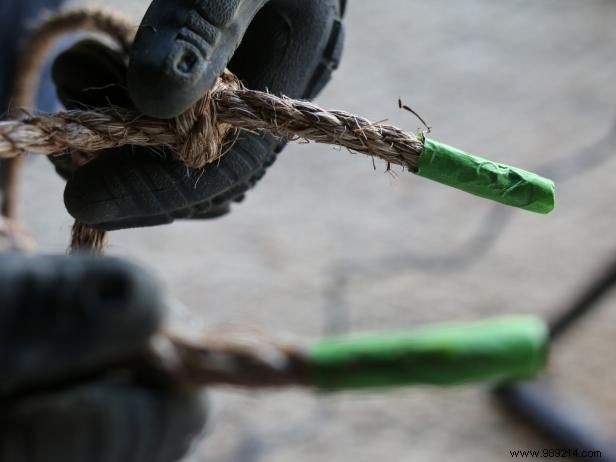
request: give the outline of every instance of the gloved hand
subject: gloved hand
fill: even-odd
[[[344,2],[333,0],[205,0],[198,2],[183,0],[154,0],[144,18],[136,38],[126,72],[125,65],[117,55],[92,41],[79,44],[59,57],[54,66],[54,78],[63,101],[69,107],[114,103],[136,107],[150,116],[166,118],[179,114],[202,96],[211,86],[227,65],[250,88],[305,99],[314,98],[328,81],[341,56],[343,37],[341,14]],[[274,137],[244,134],[218,163],[201,170],[188,170],[168,156],[153,155],[152,150],[129,147],[108,152],[73,173],[60,158],[55,160],[68,180],[65,192],[65,203],[71,215],[90,226],[107,230],[163,224],[181,218],[208,218],[226,213],[232,201],[238,201],[265,173],[285,144]]]
[[[158,328],[162,314],[160,294],[154,281],[137,268],[117,260],[88,257],[27,257],[15,254],[1,254],[0,259],[0,398],[2,404],[0,419],[0,460],[15,462],[80,462],[92,460],[103,462],[174,462],[186,453],[193,438],[202,431],[205,420],[205,406],[202,397],[196,393],[180,390],[161,379],[139,361],[152,335]]]

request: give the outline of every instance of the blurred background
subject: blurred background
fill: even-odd
[[[109,253],[135,260],[154,270],[172,294],[188,308],[173,311],[170,321],[175,328],[203,332],[228,323],[261,327],[265,331],[307,339],[332,334],[408,327],[443,321],[474,319],[508,313],[536,313],[552,318],[616,252],[613,209],[616,169],[616,1],[561,0],[493,2],[489,0],[369,1],[348,0],[346,52],[340,69],[318,102],[325,107],[342,109],[416,131],[419,121],[396,107],[399,96],[432,124],[434,138],[474,153],[553,177],[558,187],[557,211],[547,217],[492,204],[398,170],[385,174],[386,166],[369,158],[318,145],[290,145],[263,181],[231,215],[218,221],[177,223],[166,227],[112,233]],[[423,460],[487,461],[511,459],[509,451],[557,447],[502,411],[482,387],[444,389],[411,389],[380,394],[315,397],[299,392],[250,394],[234,392],[211,392],[212,413],[207,439],[195,449],[191,460],[228,462]],[[592,429],[616,434],[615,299],[608,297],[594,315],[586,320],[554,350],[546,380]],[[27,223],[33,228],[43,251],[56,252],[66,249],[71,222],[62,205],[63,184],[43,158],[32,162],[27,175]],[[138,24],[147,2],[108,0],[104,3],[131,14]]]

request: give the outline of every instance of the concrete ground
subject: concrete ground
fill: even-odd
[[[177,223],[166,227],[113,233],[109,253],[135,259],[155,270],[173,295],[191,309],[172,313],[172,324],[203,332],[225,323],[257,325],[270,332],[309,338],[328,333],[385,329],[458,319],[472,319],[506,313],[554,314],[616,252],[613,209],[616,143],[615,109],[616,97],[616,3],[608,0],[516,0],[350,1],[347,22],[348,40],[343,66],[318,102],[324,106],[343,109],[414,130],[419,126],[415,118],[396,109],[399,96],[433,124],[435,138],[488,157],[552,176],[558,183],[558,210],[550,216],[541,216],[495,205],[401,172],[392,178],[380,162],[374,171],[370,159],[322,146],[291,145],[257,189],[230,216],[216,222]],[[229,462],[423,460],[488,461],[512,459],[508,451],[555,447],[501,412],[481,386],[450,389],[409,389],[384,394],[317,397],[295,392],[253,394],[230,392],[211,393],[213,411],[208,438],[195,449],[191,460]],[[610,297],[599,312],[554,351],[547,378],[579,413],[579,418],[602,430],[616,432],[615,362],[616,310]],[[70,220],[62,207],[62,184],[45,160],[38,160],[28,169],[27,218],[45,251],[63,251],[68,241]],[[137,19],[144,5],[128,4]]]

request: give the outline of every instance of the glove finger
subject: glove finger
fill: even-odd
[[[340,15],[340,6],[338,0],[271,0],[256,16],[248,29],[242,42],[229,64],[229,68],[250,88],[260,90],[267,90],[273,94],[284,95],[294,98],[313,99],[319,93],[329,80],[333,71],[338,67],[342,55],[344,39],[344,30]]]
[[[69,109],[80,109],[113,105],[128,108],[133,107],[126,86],[126,63],[121,53],[110,48],[97,40],[88,39],[79,42],[59,55],[54,62],[52,68],[52,77],[56,86],[58,97],[65,107]]]
[[[190,0],[153,0],[143,19],[131,51],[128,78],[130,93],[138,109],[148,115],[161,118],[171,118],[184,111],[205,94],[225,68],[254,16],[268,0],[201,0],[197,2]]]
[[[204,398],[196,394],[185,395],[171,394],[137,385],[96,383],[26,399],[5,407],[0,418],[0,459],[15,462],[78,462],[93,460],[100,462],[171,462],[179,460],[190,448],[193,439],[201,433],[206,421],[206,407]]]
[[[155,281],[141,270],[130,264],[114,259],[81,256],[77,257],[31,257],[15,254],[0,255],[0,374],[2,378],[0,385],[0,396],[64,381],[72,377],[90,373],[100,366],[137,355],[147,346],[150,338],[160,324],[163,310],[160,293]]]
[[[69,109],[87,109],[112,105],[124,107],[133,107],[126,87],[126,65],[120,53],[95,40],[89,39],[81,41],[59,55],[54,62],[52,68],[52,78],[55,84],[57,96],[65,107]],[[64,154],[47,157],[53,164],[58,174],[66,180],[72,176],[75,170],[75,166],[69,154]]]

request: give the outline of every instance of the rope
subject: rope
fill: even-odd
[[[234,76],[226,72],[218,81],[213,90],[186,113],[171,121],[148,118],[136,112],[120,108],[105,108],[94,111],[67,111],[54,114],[29,116],[17,121],[0,122],[0,158],[12,158],[27,151],[47,155],[61,154],[74,150],[93,154],[98,151],[128,145],[169,147],[177,159],[192,168],[203,168],[214,162],[226,151],[224,142],[232,128],[259,133],[268,133],[293,141],[305,141],[342,146],[354,152],[370,155],[415,171],[417,167],[417,160],[423,149],[423,143],[415,136],[390,125],[372,123],[366,119],[341,111],[333,110],[327,111],[309,102],[290,99],[243,88]]]
[[[171,121],[148,118],[137,112],[117,107],[102,108],[95,111],[68,111],[51,114],[26,114],[20,119],[0,122],[0,159],[10,159],[9,179],[4,186],[3,216],[17,221],[17,179],[26,152],[50,155],[71,153],[83,163],[93,159],[98,151],[127,145],[167,147],[175,158],[189,167],[199,169],[217,161],[229,148],[240,132],[269,133],[290,141],[323,143],[345,147],[351,151],[380,158],[391,164],[401,165],[412,171],[417,170],[417,160],[424,146],[417,137],[392,126],[378,123],[341,111],[327,111],[313,104],[244,88],[237,78],[227,71],[218,80],[210,92],[183,114]],[[41,64],[57,39],[66,33],[81,30],[98,32],[110,38],[127,54],[135,30],[128,22],[115,15],[96,10],[64,10],[47,18],[29,39],[23,51],[24,60],[19,67],[14,103],[19,108],[33,107],[33,95],[37,87]],[[91,229],[82,223],[73,227],[72,250],[88,250],[99,254],[106,239],[103,232]]]
[[[416,385],[448,385],[499,381],[534,377],[545,365],[549,337],[545,322],[533,316],[511,316],[474,322],[454,323],[429,326],[408,330],[322,339],[304,346],[283,344],[256,332],[222,331],[202,341],[194,342],[165,333],[158,333],[146,363],[171,379],[174,384],[189,387],[214,386],[219,385],[252,388],[306,387],[330,392]]]
[[[227,331],[209,337],[201,341],[193,341],[170,334],[159,334],[153,343],[149,361],[150,366],[170,377],[175,384],[188,387],[213,386],[230,386],[254,389],[290,387],[314,387],[308,348],[279,343],[261,334]]]

